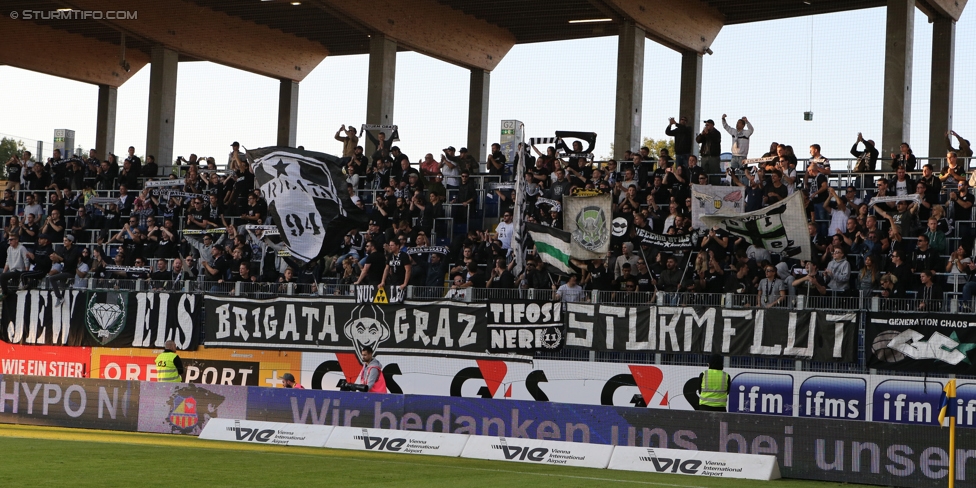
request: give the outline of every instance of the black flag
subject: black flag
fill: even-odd
[[[279,229],[281,236],[293,257],[305,262],[313,261],[320,256],[329,252],[340,242],[348,227],[365,224],[366,214],[353,204],[348,194],[346,181],[337,157],[322,153],[286,147],[267,147],[247,151],[248,158],[252,165],[256,181],[269,204],[269,212]]]

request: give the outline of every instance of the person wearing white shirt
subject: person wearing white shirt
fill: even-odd
[[[20,244],[19,236],[15,234],[11,234],[8,238],[9,247],[7,248],[6,260],[3,272],[0,276],[0,296],[9,292],[8,288],[8,284],[12,279],[19,283],[21,275],[28,270],[29,260],[33,259],[33,255],[27,251],[26,247]]]
[[[496,227],[497,236],[502,245],[502,249],[509,251],[511,250],[511,241],[514,230],[514,225],[512,221],[512,216],[511,212],[505,212],[503,215],[503,221],[498,223]]]
[[[742,167],[742,161],[747,158],[749,149],[749,139],[755,130],[746,117],[740,118],[736,123],[735,130],[726,123],[727,114],[722,114],[722,121],[725,129],[732,137],[732,155],[731,168],[738,170]]]
[[[555,298],[556,301],[568,302],[571,303],[582,302],[585,295],[584,289],[577,284],[577,277],[574,275],[570,275],[566,283],[558,287]]]

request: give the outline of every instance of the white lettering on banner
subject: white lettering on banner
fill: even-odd
[[[968,358],[965,354],[957,350],[958,342],[938,332],[933,332],[930,338],[926,341],[924,335],[912,329],[906,329],[890,341],[887,347],[898,351],[915,360],[932,359],[955,365]]]
[[[768,346],[762,346],[763,336],[763,331],[765,323],[765,310],[759,308],[755,314],[753,337],[753,343],[750,348],[750,354],[757,355],[770,355],[777,356],[781,354],[782,349],[782,345]]]
[[[856,314],[851,313],[847,314],[831,314],[827,313],[826,320],[829,322],[834,322],[834,343],[832,351],[832,357],[837,358],[843,358],[843,346],[845,335],[845,322],[856,323],[857,318]]]
[[[330,426],[257,421],[219,418],[211,418],[204,427],[199,436],[201,439],[288,446],[325,447],[326,443],[335,428]]]
[[[601,469],[607,468],[615,446],[607,445],[531,439],[481,436],[470,436],[460,456],[464,458],[519,462],[528,463],[585,467]]]
[[[193,341],[194,327],[193,315],[196,308],[196,296],[191,294],[181,294],[176,306],[176,321],[171,321],[169,315],[171,293],[153,293],[141,292],[136,294],[137,310],[132,346],[146,348],[152,347],[163,348],[166,340],[174,340],[179,350],[188,350]]]
[[[588,322],[580,321],[577,314],[585,315],[590,317],[594,316],[594,306],[574,303],[567,303],[568,323],[568,327],[566,343],[567,346],[575,346],[588,348],[592,348],[593,338],[593,322]],[[580,330],[581,334],[576,333]]]
[[[388,452],[456,457],[460,456],[470,436],[465,434],[440,433],[421,431],[374,429],[347,427],[335,427],[325,446],[329,448]]]
[[[795,346],[797,331],[797,315],[790,312],[788,323],[788,346],[784,349],[783,354],[789,356],[812,358],[813,356],[817,314],[812,312],[810,315],[810,321],[808,329],[807,344],[807,348],[799,348]]]
[[[607,469],[713,477],[761,480],[781,479],[777,456],[717,452],[638,447],[615,446]]]
[[[215,335],[217,339],[224,339],[230,337],[229,309],[229,305],[226,304],[218,306],[215,310],[218,318],[217,328]]]
[[[722,353],[729,353],[731,349],[731,339],[736,334],[736,330],[733,326],[732,321],[733,318],[741,318],[746,320],[750,320],[754,313],[750,310],[723,310],[723,320]]]

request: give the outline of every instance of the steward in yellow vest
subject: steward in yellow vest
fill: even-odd
[[[731,379],[729,374],[723,371],[724,363],[724,358],[718,354],[713,354],[710,359],[708,369],[700,375],[700,393],[699,406],[698,410],[705,411],[715,411],[726,412],[728,396],[731,386]]]
[[[157,372],[157,381],[162,382],[183,382],[184,368],[180,358],[175,352],[176,346],[174,341],[170,340],[165,342],[164,347],[164,351],[156,357],[155,361]]]

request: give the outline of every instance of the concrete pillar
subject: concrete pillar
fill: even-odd
[[[954,57],[955,29],[956,23],[952,18],[939,16],[934,21],[933,29],[931,79],[929,139],[929,157],[943,157],[947,149],[945,145],[945,135],[952,127],[953,111],[952,113],[953,99]]]
[[[887,11],[883,105],[883,118],[881,155],[885,160],[882,169],[890,169],[889,154],[898,152],[900,143],[910,141],[911,115],[911,89],[912,79],[915,0],[887,0]]]
[[[178,60],[178,52],[159,46],[154,46],[151,52],[151,65],[149,95],[149,105],[145,156],[153,155],[159,167],[171,166],[173,162],[173,149],[177,84]]]
[[[296,142],[299,90],[299,83],[288,79],[282,79],[280,82],[278,116],[277,145],[279,146],[296,147]]]
[[[613,143],[615,159],[622,159],[625,151],[639,149],[642,141],[641,137],[642,107],[644,61],[645,31],[631,22],[623,22],[618,35],[618,41],[614,139]]]
[[[469,152],[476,160],[481,161],[486,159],[488,151],[488,117],[490,82],[490,72],[482,69],[472,68],[470,72],[469,101],[467,147]]]
[[[95,149],[99,158],[106,159],[108,152],[114,152],[116,121],[117,95],[117,87],[101,84],[98,90],[98,97],[96,119],[96,134]],[[87,157],[86,153],[83,157]]]
[[[370,53],[368,69],[368,91],[366,120],[367,124],[392,125],[393,121],[397,42],[387,38],[381,34],[374,33],[370,38]],[[370,155],[377,149],[367,138],[363,137],[365,154]]]
[[[679,105],[679,113],[677,119],[682,116],[688,118],[688,124],[692,129],[693,133],[697,134],[701,129],[700,119],[701,101],[702,69],[703,57],[701,53],[691,51],[682,53]],[[699,149],[698,143],[692,143],[692,154],[697,156]]]

